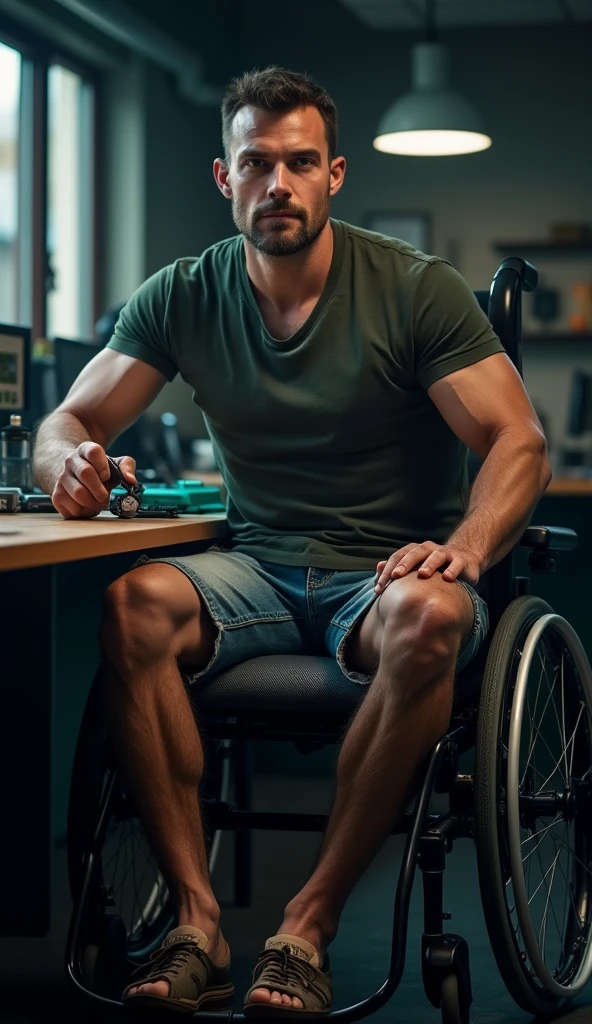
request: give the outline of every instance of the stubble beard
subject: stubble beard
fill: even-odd
[[[250,222],[246,207],[239,198],[233,197],[232,212],[234,222],[238,230],[258,252],[271,256],[288,256],[296,254],[312,244],[320,234],[328,221],[330,212],[330,197],[328,193],[321,198],[309,217],[303,212],[298,211],[298,215],[302,218],[296,231],[289,233],[281,226],[264,229],[259,226],[258,213],[254,213]],[[286,208],[285,204],[278,203],[278,209]]]

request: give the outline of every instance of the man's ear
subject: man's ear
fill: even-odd
[[[226,198],[231,198],[232,194],[232,190],[228,182],[229,169],[227,160],[221,158],[216,158],[213,165],[213,171],[215,179],[219,189]]]

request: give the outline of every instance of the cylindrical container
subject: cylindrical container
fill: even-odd
[[[6,487],[17,487],[26,492],[32,492],[34,487],[31,453],[31,431],[22,427],[21,416],[13,414],[10,418],[10,426],[0,429],[0,485]]]

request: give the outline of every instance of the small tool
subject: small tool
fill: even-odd
[[[144,487],[142,483],[130,484],[124,478],[117,461],[108,455],[107,457],[111,470],[111,474],[107,483],[113,486],[121,486],[128,492],[124,495],[112,496],[108,509],[115,515],[122,518],[132,518],[138,515],[141,504]]]

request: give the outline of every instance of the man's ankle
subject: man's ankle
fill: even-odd
[[[177,905],[178,911],[178,925],[192,925],[200,928],[208,934],[213,930],[218,931],[220,920],[220,908],[216,901],[207,898],[200,894],[184,892],[178,895]]]

